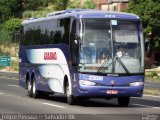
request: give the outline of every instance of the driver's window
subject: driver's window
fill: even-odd
[[[78,58],[78,48],[77,50],[78,44],[78,40],[76,38],[76,20],[73,20],[71,28],[70,37],[70,50],[72,63],[77,63],[77,58],[78,60],[77,56]]]

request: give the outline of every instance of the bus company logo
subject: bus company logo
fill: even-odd
[[[113,87],[116,83],[115,82],[115,81],[112,80],[110,83]]]
[[[56,52],[44,52],[44,60],[57,60],[57,56]]]

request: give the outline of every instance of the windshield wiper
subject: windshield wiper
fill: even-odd
[[[120,57],[116,56],[114,61],[114,64],[117,60],[118,61],[126,72],[126,73],[130,74],[129,70],[127,68],[122,61]],[[105,60],[100,67],[97,72],[98,73],[103,73],[105,70],[104,66],[105,66],[108,61],[109,60]],[[112,62],[106,66],[107,70],[109,67],[113,62]],[[115,66],[114,65],[114,67],[115,67]]]
[[[126,73],[130,74],[129,70],[127,68],[122,61],[120,57],[116,56],[115,59],[115,63],[117,59],[121,65],[126,72]]]

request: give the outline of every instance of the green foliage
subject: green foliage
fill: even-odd
[[[36,18],[39,17],[44,17],[49,13],[54,11],[48,10],[38,10],[36,11],[30,10],[28,11],[23,12],[22,16],[24,20],[25,19],[27,18],[36,17]]]
[[[150,77],[153,77],[151,78],[156,77],[158,76],[157,72],[153,71],[152,73],[151,71]]]
[[[14,71],[19,71],[19,69],[18,62],[14,61],[12,61],[12,67]]]
[[[96,8],[96,4],[92,1],[94,0],[85,0],[84,5],[83,3],[82,8],[87,9],[95,9]]]
[[[52,0],[23,0],[23,9],[26,10],[35,10],[39,7],[44,7],[48,6],[49,2],[54,1]]]
[[[56,11],[70,9],[78,8],[91,9],[95,9],[96,6],[94,2],[92,1],[94,0],[85,0],[83,5],[81,7],[81,3],[80,5],[81,1],[79,0],[56,0],[52,1],[52,2],[54,6],[54,10]]]
[[[27,10],[23,12],[22,17],[23,19],[24,17],[24,19],[33,17],[32,14],[33,11],[29,10],[31,11]]]
[[[12,39],[11,32],[3,30],[1,30],[0,33],[0,44],[9,44],[10,43]]]
[[[69,4],[70,0],[54,0],[53,5],[54,3],[54,9],[58,11],[59,10],[66,10]]]
[[[9,19],[11,15],[11,11],[10,8],[9,8],[5,6],[0,6],[0,23],[3,23],[4,21]]]
[[[20,29],[20,27],[22,20],[17,18],[11,18],[11,19],[5,22],[4,24],[4,28],[9,31],[19,31]]]
[[[70,0],[69,4],[68,5],[67,9],[71,9],[80,8],[81,6],[80,7],[81,3],[80,5],[80,0]]]
[[[128,12],[131,12],[136,14],[140,16],[141,20],[142,18],[143,25],[145,36],[146,37],[150,38],[152,43],[154,46],[155,47],[159,47],[160,45],[160,33],[159,35],[160,31],[160,4],[159,0],[130,0],[129,3],[129,7]]]
[[[0,70],[4,69],[6,67],[4,66],[0,66]]]
[[[16,61],[11,61],[11,65],[10,68],[14,71],[19,71],[19,69],[18,62]],[[0,70],[5,69],[6,69],[7,66],[0,66]]]
[[[144,76],[151,78],[158,77],[158,75],[156,71],[153,71],[149,73]]]
[[[11,17],[14,16],[16,16],[21,15],[19,14],[22,9],[22,0],[0,0],[0,23],[1,23],[7,20]]]

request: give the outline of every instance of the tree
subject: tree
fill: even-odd
[[[9,8],[11,9],[11,15],[12,17],[21,17],[21,12],[22,12],[22,0],[7,0],[8,1],[8,5],[7,6],[9,6]],[[6,0],[5,0],[6,1]]]
[[[2,23],[7,20],[11,17],[14,16],[15,17],[16,16],[20,16],[19,12],[22,10],[22,0],[0,0],[0,23]]]
[[[54,3],[55,9],[56,10],[66,10],[69,4],[70,0],[54,0],[53,5]]]
[[[70,0],[70,1],[67,8],[68,9],[80,8],[81,7],[81,3],[80,0]]]
[[[39,7],[44,7],[48,6],[49,2],[54,1],[52,0],[23,0],[22,4],[23,2],[23,9],[26,10],[35,10]]]
[[[11,9],[5,6],[0,6],[0,24],[4,22],[4,21],[9,19],[11,15]]]
[[[129,3],[129,9],[126,11],[139,15],[142,20],[144,31],[144,33],[145,37],[149,38],[151,40],[151,44],[155,47],[160,47],[160,4],[159,0],[130,0]]]
[[[53,1],[52,1],[55,7],[54,9],[58,11],[59,10],[63,10],[75,8],[79,8],[90,9],[95,9],[96,6],[94,2],[92,1],[94,0],[85,0],[83,5],[81,7],[80,2],[81,4],[80,0],[55,0]]]
[[[96,7],[96,5],[93,0],[85,0],[84,5],[83,3],[82,8],[87,9],[95,9]]]

